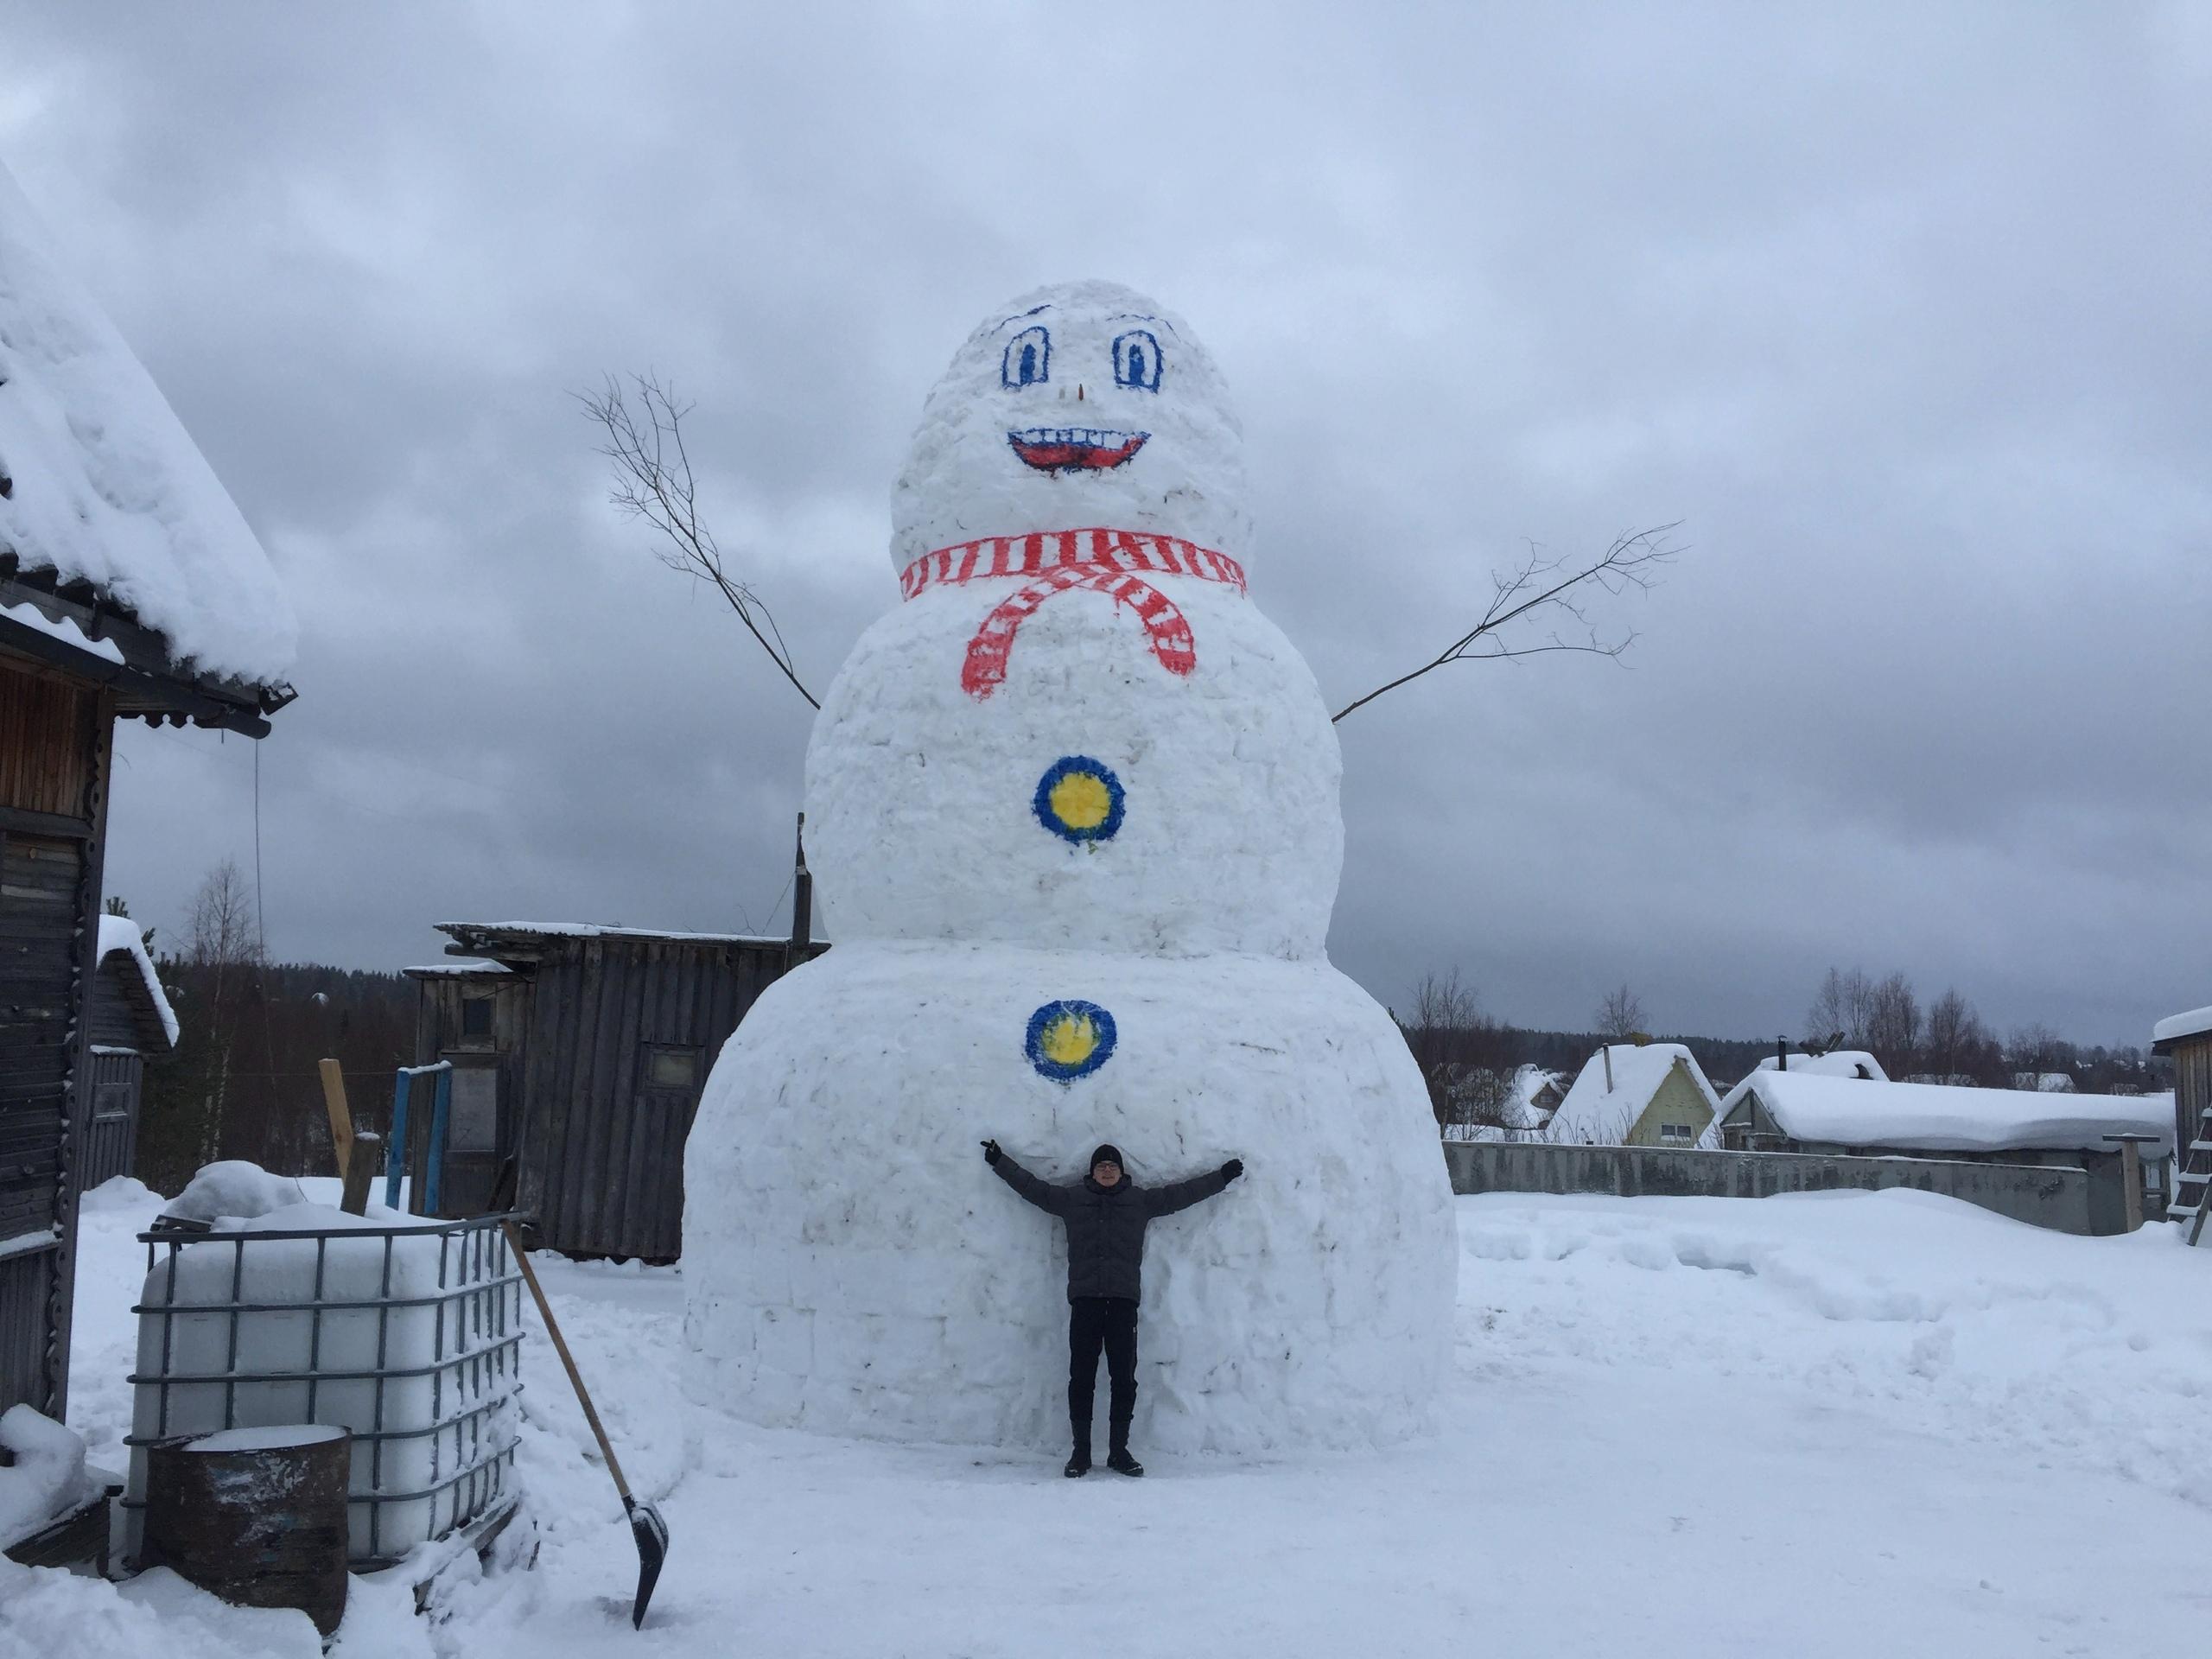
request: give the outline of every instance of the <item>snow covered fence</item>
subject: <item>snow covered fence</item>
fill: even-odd
[[[2093,1227],[2089,1174],[2082,1168],[1911,1158],[1880,1158],[1608,1146],[1447,1141],[1443,1148],[1454,1193],[1527,1192],[1560,1195],[1589,1193],[1624,1196],[1761,1198],[1792,1192],[1910,1188],[1951,1197],[2037,1226],[2080,1235],[2118,1230],[2110,1225]]]
[[[520,1281],[496,1217],[404,1226],[302,1203],[212,1231],[148,1231],[148,1272],[141,1297],[128,1495],[129,1554],[137,1554],[146,1492],[146,1446],[176,1437],[230,1429],[321,1423],[353,1430],[348,1554],[357,1569],[393,1562],[415,1546],[511,1506],[518,1415]]]

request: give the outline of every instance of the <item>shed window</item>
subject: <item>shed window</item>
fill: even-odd
[[[648,1090],[689,1090],[696,1088],[700,1080],[701,1050],[697,1046],[648,1044],[644,1045],[641,1087]]]
[[[490,1037],[493,1030],[493,998],[487,995],[464,996],[461,1009],[461,1029],[462,1036],[474,1038]]]

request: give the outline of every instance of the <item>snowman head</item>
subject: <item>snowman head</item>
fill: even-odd
[[[926,552],[984,537],[1093,527],[1170,534],[1243,557],[1249,537],[1239,424],[1213,360],[1185,322],[1146,296],[1115,283],[1090,281],[1047,286],[1007,303],[975,329],[931,392],[893,494],[893,562],[900,568]]]

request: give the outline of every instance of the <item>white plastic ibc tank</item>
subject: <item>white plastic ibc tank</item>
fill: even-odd
[[[209,1234],[148,1234],[152,1261],[140,1301],[126,1548],[138,1553],[148,1442],[232,1428],[314,1423],[346,1427],[353,1434],[349,1506],[350,1558],[356,1566],[387,1561],[505,1504],[512,1497],[521,1284],[498,1225],[484,1222],[395,1225],[389,1218],[363,1219],[323,1205],[299,1205]]]

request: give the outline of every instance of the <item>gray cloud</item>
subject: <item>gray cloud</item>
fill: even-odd
[[[434,955],[433,920],[497,915],[776,927],[807,714],[720,611],[607,514],[590,432],[566,394],[607,370],[655,364],[686,389],[724,538],[743,543],[817,682],[892,597],[885,494],[923,392],[977,315],[1034,282],[1096,273],[1155,290],[1204,331],[1243,400],[1262,522],[1255,594],[1347,698],[1430,644],[1528,539],[1568,550],[1676,518],[1692,550],[1656,593],[1611,613],[1642,632],[1627,668],[1564,658],[1441,673],[1344,722],[1349,857],[1332,950],[1385,1001],[1455,962],[1511,1018],[1573,1024],[1623,976],[1666,1026],[1740,1033],[1792,1027],[1829,961],[1904,967],[1931,990],[1955,981],[1999,1024],[2043,1018],[2085,1039],[2141,1042],[2152,1018],[2208,994],[2204,770],[2188,763],[2212,677],[2198,648],[2207,593],[2212,35],[2192,11],[1907,8],[1822,22],[1753,7],[1662,19],[1634,6],[1518,16],[1294,9],[1002,10],[985,20],[936,9],[31,7],[0,70],[0,148],[265,537],[303,612],[302,696],[262,750],[262,852],[273,949],[374,966]],[[252,853],[251,747],[138,730],[124,741],[109,885],[166,922],[211,860]]]

